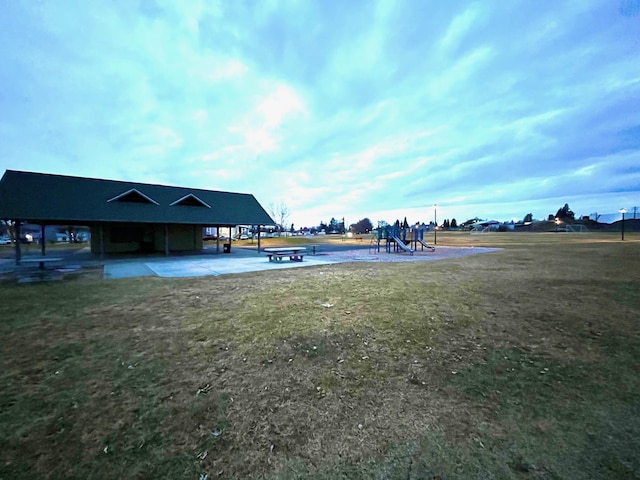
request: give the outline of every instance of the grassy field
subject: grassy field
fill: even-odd
[[[103,281],[95,270],[59,282],[19,285],[5,280],[0,291],[0,478],[140,478],[395,479],[454,478],[557,479],[640,478],[640,235],[632,234],[622,243],[617,234],[438,234],[438,245],[501,246],[498,252],[436,262],[344,264],[194,279],[141,278]]]

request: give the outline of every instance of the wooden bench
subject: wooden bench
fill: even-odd
[[[265,248],[264,251],[267,255],[270,262],[272,261],[281,262],[284,257],[289,257],[289,261],[302,262],[303,260],[304,254],[299,252],[306,250],[305,248],[293,248],[281,247],[279,248]]]
[[[31,257],[27,256],[22,258],[18,263],[21,265],[27,265],[38,264],[40,270],[45,270],[45,264],[59,262],[63,259],[59,258],[49,257]]]

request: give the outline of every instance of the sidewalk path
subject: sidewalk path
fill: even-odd
[[[254,250],[237,248],[230,254],[181,257],[142,259],[104,263],[104,278],[109,279],[133,277],[139,276],[180,277],[218,276],[224,274],[306,267],[349,262],[402,262],[433,261],[500,250],[496,248],[466,247],[438,247],[435,252],[417,251],[411,256],[407,254],[370,253],[367,249],[356,249],[324,252],[318,255],[305,255],[303,262],[292,262],[285,259],[281,262],[269,262],[265,256],[258,253]]]
[[[433,261],[495,251],[499,248],[469,247],[452,247],[440,246],[433,252],[417,250],[412,256],[406,253],[387,253],[383,250],[379,254],[370,250],[365,246],[361,247],[345,245],[322,245],[320,252],[311,256],[309,248],[303,262],[292,262],[286,259],[281,262],[269,262],[265,255],[257,252],[256,248],[236,247],[228,254],[221,253],[210,247],[197,254],[174,254],[168,257],[160,254],[135,256],[129,255],[111,256],[101,259],[91,253],[88,247],[71,250],[55,250],[55,257],[62,257],[62,268],[54,270],[61,273],[72,267],[77,270],[83,267],[103,267],[103,278],[108,279],[148,276],[155,276],[168,278],[179,277],[200,277],[268,270],[309,267],[339,263],[356,262],[402,262]],[[14,258],[0,258],[0,274],[10,274],[17,271]],[[29,253],[30,257],[37,254]]]

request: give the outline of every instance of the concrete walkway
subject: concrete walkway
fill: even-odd
[[[104,265],[104,278],[121,278],[138,276],[153,275],[161,277],[189,277],[216,276],[224,274],[306,267],[339,262],[327,256],[305,256],[303,262],[293,262],[286,260],[279,262],[269,262],[266,256],[253,252],[253,256],[237,255],[233,253],[213,256],[197,256],[186,258],[155,259],[148,261],[139,261],[108,263]]]
[[[104,265],[104,278],[114,279],[139,276],[180,277],[218,276],[224,274],[306,267],[351,262],[408,262],[441,260],[463,256],[497,251],[497,248],[468,247],[438,247],[435,252],[416,252],[412,255],[398,253],[388,254],[384,252],[371,254],[367,248],[342,249],[327,251],[317,255],[304,255],[304,262],[292,262],[285,259],[281,262],[269,262],[265,255],[251,249],[236,248],[229,254],[224,254],[166,258],[160,257],[147,260],[141,259],[135,261],[109,262]]]
[[[54,255],[63,257],[62,267],[54,270],[61,273],[86,267],[103,267],[103,278],[112,279],[147,276],[153,276],[169,278],[213,276],[267,270],[277,270],[291,268],[299,268],[350,262],[402,262],[433,261],[495,251],[500,249],[477,247],[437,247],[436,252],[418,251],[412,255],[401,253],[372,252],[366,247],[322,245],[322,251],[316,255],[306,254],[303,262],[292,262],[285,258],[282,262],[269,262],[266,255],[251,248],[234,247],[228,255],[206,247],[202,254],[174,255],[167,257],[161,255],[108,257],[103,259],[91,254],[88,248],[70,251],[56,251]],[[0,260],[0,273],[9,273],[16,271],[15,260],[5,258]]]

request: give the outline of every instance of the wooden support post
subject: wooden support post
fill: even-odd
[[[164,226],[165,234],[165,255],[168,256],[169,256],[169,226],[167,225]]]
[[[41,250],[41,255],[45,257],[46,251],[46,247],[45,230],[45,226],[43,223],[41,226],[41,234],[40,238]]]
[[[257,239],[258,243],[258,253],[260,253],[261,249],[260,241],[261,239],[261,225],[258,225]]]
[[[105,249],[104,246],[104,229],[102,224],[100,224],[99,227],[99,235],[100,255],[100,259],[104,258]]]
[[[14,223],[15,246],[15,250],[16,264],[20,264],[19,263],[21,259],[20,237],[20,222],[16,220]]]

